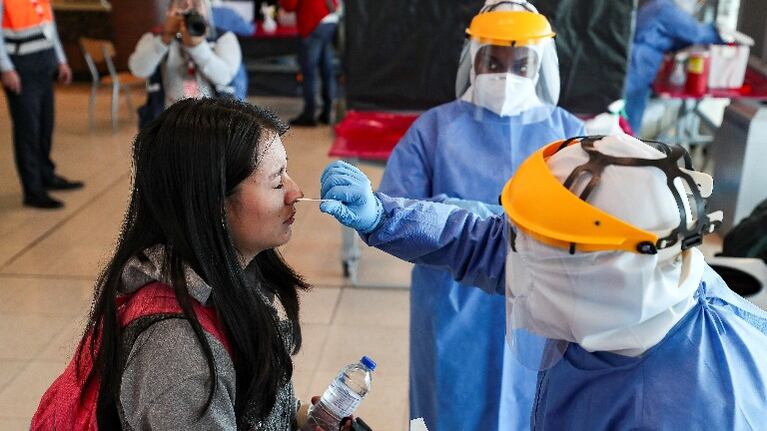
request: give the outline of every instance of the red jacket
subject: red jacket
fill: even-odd
[[[316,28],[322,19],[330,13],[325,0],[279,0],[280,6],[287,11],[296,11],[297,24],[299,35],[303,38],[309,36]],[[338,6],[338,0],[331,0],[336,7]]]

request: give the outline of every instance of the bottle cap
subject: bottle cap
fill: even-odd
[[[368,368],[372,371],[376,369],[376,364],[372,359],[367,356],[363,356],[360,361],[361,364]]]

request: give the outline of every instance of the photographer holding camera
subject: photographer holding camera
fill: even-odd
[[[129,59],[129,69],[133,74],[150,80],[148,103],[151,118],[157,115],[156,106],[151,106],[153,97],[152,93],[164,96],[155,104],[160,104],[159,111],[176,101],[184,98],[211,97],[219,95],[231,96],[232,90],[229,85],[241,65],[242,56],[240,46],[234,33],[227,32],[217,37],[213,23],[209,2],[205,0],[171,0],[160,35],[151,32],[142,36]]]

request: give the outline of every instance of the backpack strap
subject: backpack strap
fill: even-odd
[[[121,327],[125,328],[137,319],[158,314],[182,314],[183,312],[173,290],[169,285],[158,282],[152,282],[142,287],[131,295],[118,298],[118,313]],[[218,340],[232,357],[232,349],[224,330],[219,321],[214,308],[205,306],[193,299],[192,304],[193,310],[203,330]]]
[[[45,392],[32,419],[30,429],[34,431],[63,430],[79,430],[96,431],[101,420],[98,416],[114,420],[117,416],[109,416],[109,411],[100,411],[98,406],[102,401],[100,391],[100,379],[98,375],[85,388],[85,380],[92,368],[91,356],[87,350],[82,357],[78,369],[77,357],[73,357],[63,372]],[[182,310],[171,287],[158,281],[145,285],[133,294],[117,297],[119,323],[123,328],[142,317],[162,315],[182,315]],[[193,310],[204,331],[217,339],[224,346],[231,358],[232,351],[224,330],[217,318],[215,309],[203,305],[193,299]],[[86,345],[90,344],[90,333],[85,340]]]

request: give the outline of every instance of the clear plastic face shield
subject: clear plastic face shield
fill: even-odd
[[[563,356],[572,338],[566,324],[557,324],[567,321],[568,316],[561,316],[559,320],[546,319],[540,323],[529,315],[533,311],[532,307],[541,306],[539,298],[533,298],[538,281],[534,276],[538,274],[545,276],[550,265],[558,263],[560,258],[554,249],[547,255],[538,255],[535,260],[527,262],[526,257],[531,256],[528,239],[510,222],[507,226],[508,247],[506,265],[506,341],[515,359],[526,368],[537,371],[549,369],[557,363]],[[558,307],[553,307],[549,300],[548,313],[558,313]],[[553,320],[553,324],[548,324],[549,320]]]
[[[559,63],[553,38],[539,39],[536,44],[525,43],[524,47],[512,41],[502,46],[482,42],[470,37],[464,45],[456,77],[456,97],[474,103],[472,100],[487,105],[489,110],[499,115],[506,116],[517,115],[525,110],[543,105],[556,105],[559,98]],[[538,13],[533,5],[525,1],[495,1],[489,0],[481,10],[479,14],[500,11],[524,11]],[[502,67],[502,73],[493,77],[480,75],[492,73],[490,69],[478,70],[477,66],[487,65],[493,56],[498,60],[513,58],[517,61],[516,71],[513,64]],[[527,122],[540,121],[545,114],[531,115]],[[503,87],[502,97],[491,90]],[[535,63],[522,64],[521,58],[527,58]],[[473,91],[479,88],[483,95],[476,96]],[[475,82],[477,77],[481,77],[479,83]],[[534,59],[530,52],[535,52]],[[502,52],[505,47],[507,52]]]
[[[558,202],[543,204],[531,203],[525,211],[515,212],[516,223],[510,216],[508,231],[508,254],[506,265],[507,341],[512,352],[521,364],[533,370],[544,370],[556,365],[573,342],[587,351],[605,351],[636,357],[658,343],[676,321],[690,309],[703,269],[703,256],[694,248],[721,223],[721,212],[705,214],[705,200],[714,189],[711,176],[692,170],[689,156],[684,149],[655,142],[630,143],[596,137],[565,140],[546,159],[552,175],[565,191],[578,198],[579,205],[571,206],[560,196],[549,196]],[[508,205],[528,205],[512,198]],[[530,219],[540,212],[547,214],[530,223]]]
[[[472,40],[470,44],[470,51],[474,60],[471,79],[472,84],[461,99],[478,107],[474,117],[480,120],[485,120],[483,111],[489,111],[500,117],[517,117],[521,124],[531,124],[548,119],[555,105],[543,103],[536,93],[536,82],[539,75],[543,46],[538,44],[523,46],[508,46],[485,44]]]

